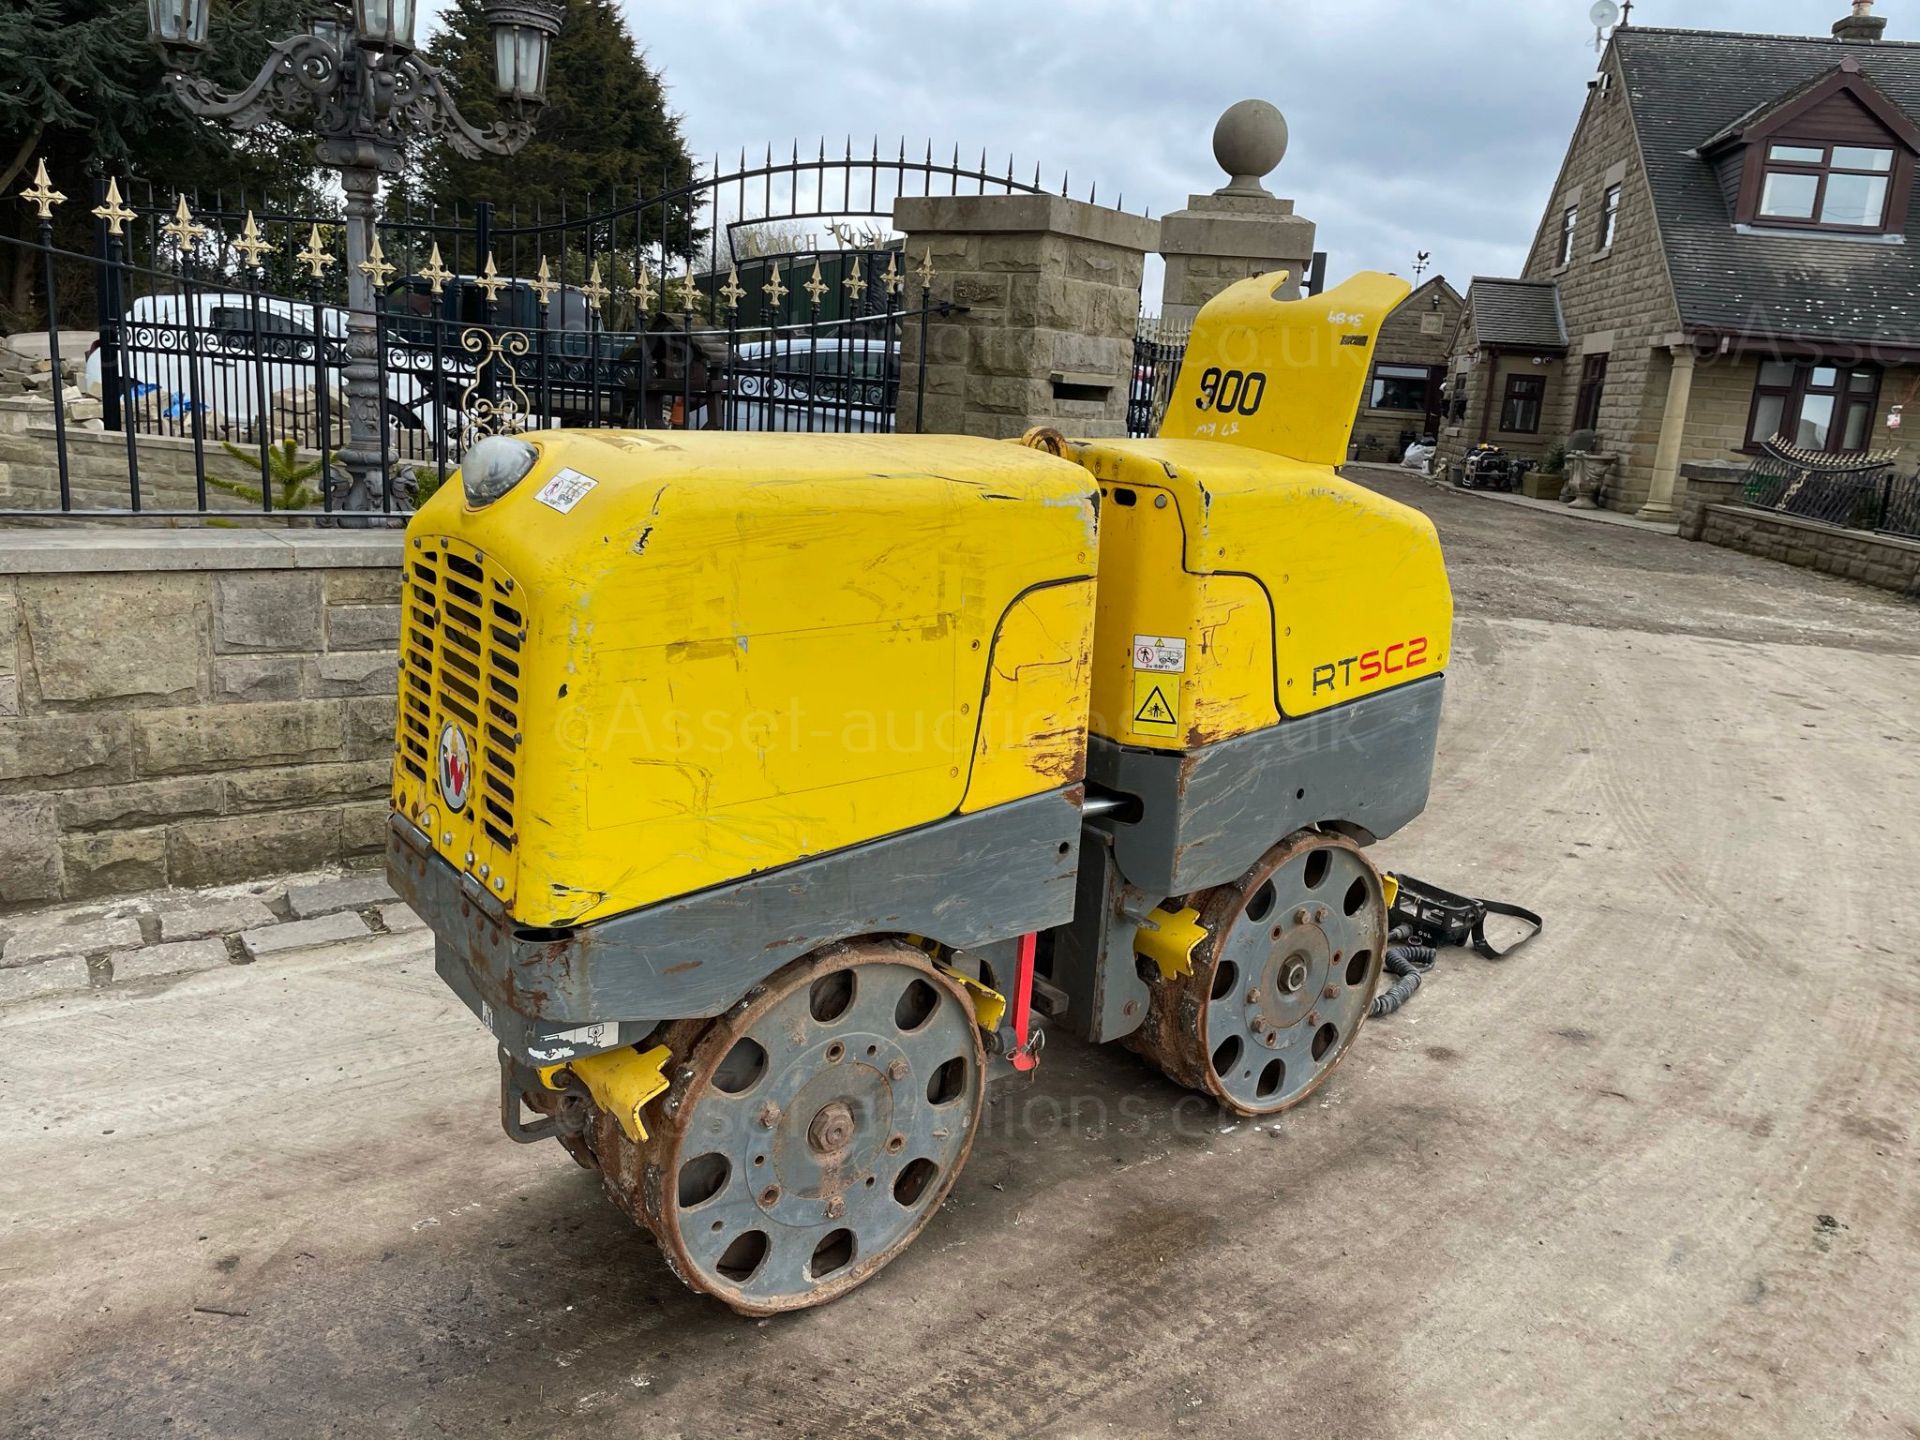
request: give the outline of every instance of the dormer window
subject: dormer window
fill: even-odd
[[[1767,146],[1763,182],[1756,218],[1759,222],[1876,231],[1887,229],[1887,210],[1895,161],[1894,149],[1819,143],[1773,142]]]
[[[1849,53],[1832,69],[1762,103],[1702,143],[1698,153],[1712,164],[1732,206],[1735,225],[1761,231],[1827,232],[1850,237],[1897,237],[1906,231],[1920,145],[1920,128],[1862,68],[1862,59]]]

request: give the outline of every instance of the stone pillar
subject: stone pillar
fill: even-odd
[[[1010,438],[1037,424],[1052,424],[1078,437],[1124,435],[1145,253],[1157,244],[1158,224],[1141,217],[1051,195],[996,196],[902,197],[895,202],[893,225],[907,237],[897,430]],[[931,313],[926,328],[924,406],[921,399],[920,267],[930,255],[933,303],[952,302],[954,314]]]
[[[1691,343],[1672,346],[1673,363],[1651,479],[1649,499],[1637,513],[1643,519],[1665,521],[1675,519],[1673,500],[1697,357]]]
[[[1696,462],[1681,466],[1681,475],[1688,482],[1679,509],[1679,535],[1690,541],[1700,541],[1704,535],[1706,511],[1710,505],[1736,503],[1746,482],[1748,466],[1722,462]]]
[[[1286,298],[1297,298],[1314,253],[1315,225],[1294,213],[1293,201],[1273,196],[1261,182],[1283,159],[1288,145],[1287,123],[1278,108],[1262,100],[1244,100],[1230,107],[1221,117],[1212,136],[1215,159],[1229,176],[1229,183],[1209,195],[1190,195],[1188,207],[1166,215],[1161,222],[1161,251],[1166,260],[1161,310],[1163,320],[1189,324],[1205,302],[1237,280],[1279,269],[1289,271],[1289,284],[1281,293]]]

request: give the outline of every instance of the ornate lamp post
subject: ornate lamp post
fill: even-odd
[[[276,42],[251,85],[230,95],[195,70],[207,44],[210,0],[148,0],[149,37],[169,61],[168,88],[185,110],[244,133],[271,119],[305,126],[318,136],[317,159],[339,172],[345,197],[348,301],[348,363],[344,372],[350,429],[339,458],[351,476],[345,509],[375,509],[384,484],[380,438],[383,406],[377,363],[375,295],[391,268],[380,254],[374,228],[380,174],[398,172],[409,140],[443,139],[464,156],[511,155],[527,143],[544,100],[549,46],[560,25],[566,0],[487,0],[483,7],[495,41],[496,85],[508,116],[482,131],[462,117],[440,72],[415,50],[416,0],[352,0],[351,12],[331,8],[311,18],[307,31]]]

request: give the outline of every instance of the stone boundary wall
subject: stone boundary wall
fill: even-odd
[[[1920,600],[1920,542],[1839,527],[1800,517],[1747,507],[1737,502],[1745,477],[1744,467],[1698,463],[1681,468],[1688,486],[1681,506],[1680,535],[1689,540],[1700,541],[1853,580]]]
[[[336,864],[374,864],[382,850],[396,689],[400,532],[156,530],[62,527],[0,537],[0,909],[172,886],[215,884]]]

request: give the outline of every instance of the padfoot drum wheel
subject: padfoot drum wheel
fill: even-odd
[[[1274,847],[1239,880],[1189,897],[1207,937],[1194,948],[1191,973],[1164,980],[1150,961],[1142,965],[1152,996],[1147,1022],[1128,1042],[1177,1082],[1206,1093],[1240,1115],[1266,1115],[1290,1108],[1319,1086],[1346,1053],[1365,1017],[1382,972],[1388,913],[1380,875],[1355,844],[1337,835],[1303,832]]]
[[[719,1020],[675,1022],[665,1038],[677,1058],[650,1140],[633,1145],[604,1114],[588,1130],[609,1191],[659,1240],[672,1269],[691,1287],[754,1316],[802,1308],[834,1299],[872,1276],[904,1250],[945,1197],[968,1154],[982,1109],[985,1061],[970,1002],[963,990],[903,942],[879,941],[832,948],[783,969]]]

